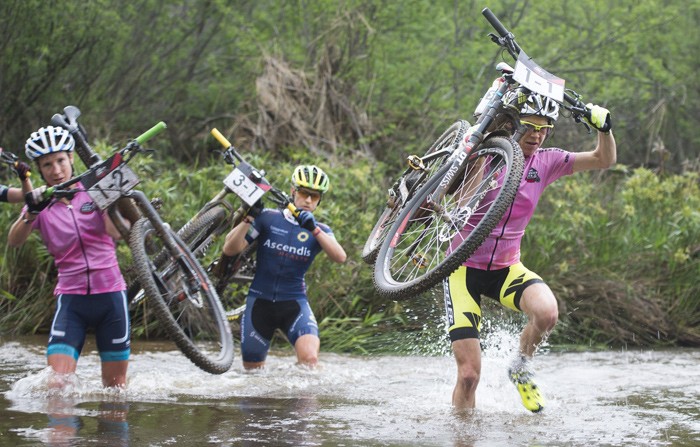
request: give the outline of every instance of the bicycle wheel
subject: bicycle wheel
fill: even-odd
[[[178,231],[178,235],[188,246],[191,252],[199,259],[206,255],[220,227],[225,223],[227,215],[227,210],[221,206],[217,206],[210,209],[197,218],[189,222]]]
[[[469,155],[462,171],[457,174],[457,182],[438,203],[429,205],[428,199],[438,188],[450,165],[446,165],[416,193],[413,198],[399,214],[389,233],[393,235],[386,239],[381,246],[375,266],[374,277],[375,286],[382,295],[395,300],[404,299],[428,290],[450,274],[478,248],[500,220],[513,201],[522,178],[524,161],[521,149],[511,138],[494,137],[487,140]]]
[[[415,170],[410,168],[399,178],[389,190],[386,205],[363,247],[362,258],[366,263],[371,264],[375,262],[380,247],[400,211],[418,189],[429,179],[434,175],[464,137],[469,127],[469,122],[461,120],[452,124],[430,147],[421,159],[424,166],[420,169]]]
[[[245,301],[249,286],[255,276],[257,241],[253,241],[245,250],[237,255],[229,257],[224,255],[218,260],[218,264],[215,268],[217,271],[215,282],[217,292],[221,298],[225,310],[226,316],[229,321],[234,321],[242,314],[245,309]]]
[[[186,243],[190,250],[202,265],[208,265],[203,260],[216,236],[215,233],[226,221],[227,211],[224,207],[216,206],[207,211],[199,217],[185,224],[177,233],[181,240]],[[145,296],[144,291],[138,281],[133,281],[130,285],[127,292],[128,301],[132,307],[138,306],[140,302]],[[161,267],[168,261],[169,257],[168,251],[164,249],[153,260],[155,266]]]
[[[235,320],[245,308],[244,304],[249,284],[251,283],[255,273],[255,252],[258,244],[253,241],[242,253],[231,257],[221,254],[218,259],[204,263],[208,276],[214,284],[228,320]],[[198,218],[190,222],[177,233],[180,236],[200,262],[204,260],[220,226],[226,223],[227,211],[222,207],[217,206],[211,209]]]
[[[129,244],[133,254],[133,262],[137,269],[138,279],[144,290],[147,297],[146,304],[151,304],[158,320],[167,334],[193,363],[205,371],[215,374],[225,373],[232,365],[234,348],[232,334],[219,299],[204,270],[181,239],[172,230],[168,229],[177,245],[179,260],[171,257],[161,265],[155,264],[155,259],[166,247],[164,242],[147,219],[141,219],[133,225]],[[189,264],[189,269],[183,264]]]

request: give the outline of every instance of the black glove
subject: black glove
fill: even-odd
[[[49,205],[51,201],[51,197],[45,198],[43,196],[44,191],[46,190],[46,185],[41,187],[33,190],[25,194],[25,202],[27,206],[27,210],[32,214],[38,214]]]
[[[262,201],[263,200],[259,200],[253,204],[254,205],[250,207],[247,212],[247,216],[249,216],[253,218],[254,219],[258,217],[262,212],[264,208]]]
[[[313,215],[310,211],[303,210],[295,217],[300,226],[305,229],[312,232],[317,228],[317,224]]]
[[[21,182],[27,179],[31,174],[31,170],[30,166],[26,163],[22,161],[16,161],[14,165],[14,168]]]

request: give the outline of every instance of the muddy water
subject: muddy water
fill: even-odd
[[[516,339],[485,352],[481,384],[477,394],[477,410],[457,415],[449,406],[456,368],[450,355],[361,357],[345,355],[321,354],[322,367],[312,371],[296,367],[289,351],[270,356],[266,370],[254,373],[243,372],[239,360],[230,372],[216,377],[200,371],[169,344],[135,344],[127,391],[119,392],[100,388],[98,355],[88,346],[80,361],[78,375],[60,394],[49,391],[45,384],[50,373],[45,367],[44,339],[26,339],[18,341],[0,340],[0,390],[4,395],[0,417],[0,445],[115,446],[202,446],[256,445],[336,446],[699,446],[700,442],[700,350],[638,351],[631,350],[587,353],[543,353],[535,363],[539,383],[549,403],[544,413],[530,414],[521,405],[515,388],[507,381],[505,370]]]

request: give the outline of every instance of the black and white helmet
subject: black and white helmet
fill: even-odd
[[[26,142],[25,147],[26,156],[31,160],[35,160],[40,157],[51,153],[64,151],[69,152],[73,151],[75,145],[75,141],[68,131],[60,127],[49,126],[47,127],[42,127],[35,132],[33,132]]]
[[[556,121],[559,115],[559,104],[551,98],[537,94],[523,87],[505,92],[503,102],[505,106],[513,108],[519,112],[520,116],[536,115],[545,117],[552,121]]]

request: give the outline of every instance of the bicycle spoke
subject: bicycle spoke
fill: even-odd
[[[382,246],[379,255],[384,260],[375,267],[375,283],[380,291],[393,298],[402,298],[429,288],[450,273],[480,246],[481,242],[496,225],[510,204],[522,174],[522,157],[516,144],[510,140],[496,137],[497,146],[475,151],[466,162],[462,172],[455,175],[456,183],[447,186],[447,191],[441,188],[440,183],[448,167],[439,172],[435,179],[425,185],[400,214],[391,229],[392,235]],[[514,148],[518,156],[515,167],[510,165]],[[509,185],[507,194],[502,193],[505,179]]]

